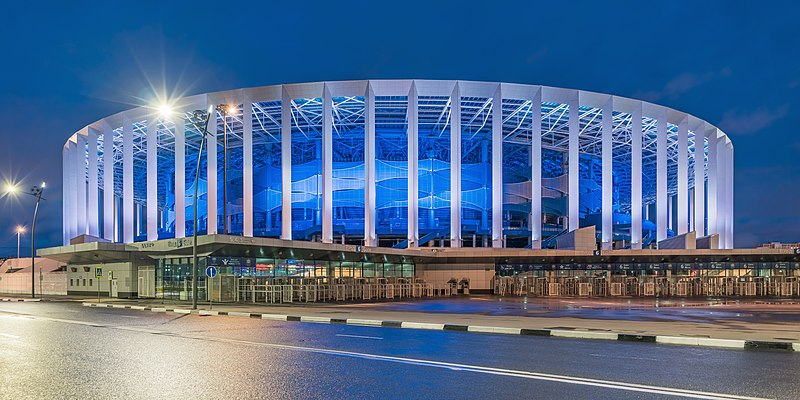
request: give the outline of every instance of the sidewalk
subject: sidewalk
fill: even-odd
[[[588,307],[582,308],[580,316],[566,316],[562,309],[540,308],[534,314],[488,315],[484,312],[442,311],[410,311],[436,302],[437,300],[359,304],[268,305],[256,304],[214,304],[211,311],[207,303],[199,305],[197,313],[281,320],[390,326],[410,328],[521,334],[637,341],[739,348],[750,347],[766,347],[800,351],[800,325],[794,319],[800,316],[800,304],[780,302],[773,304],[759,302],[728,305],[715,305],[711,314],[718,313],[723,317],[696,321],[661,316],[670,308],[637,308],[633,318],[623,312],[617,318],[600,308],[592,308],[593,304],[607,304],[606,300],[592,302],[587,299]],[[102,306],[168,312],[190,313],[190,305],[182,302],[165,302],[145,300],[102,299],[98,305],[96,299],[84,299],[84,306]],[[698,310],[704,304],[695,302],[692,311]],[[525,306],[542,306],[539,302]],[[740,316],[727,318],[727,313]],[[563,299],[574,303],[577,299]],[[462,298],[461,302],[470,300]]]

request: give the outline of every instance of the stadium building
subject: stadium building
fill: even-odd
[[[99,265],[115,272],[106,290],[120,296],[185,298],[191,267],[191,243],[196,213],[202,266],[220,266],[219,290],[209,289],[204,294],[224,300],[262,299],[274,284],[301,286],[358,282],[364,285],[400,284],[455,285],[475,291],[498,291],[498,285],[520,288],[519,277],[544,278],[544,295],[579,295],[581,282],[589,285],[590,295],[613,295],[613,277],[635,278],[639,288],[622,294],[634,295],[661,291],[665,295],[714,294],[677,288],[681,275],[690,280],[715,270],[714,277],[752,282],[768,295],[770,277],[781,276],[779,284],[791,283],[796,295],[797,258],[792,250],[733,250],[733,144],[721,130],[694,116],[648,102],[578,90],[505,83],[417,80],[372,80],[278,85],[205,94],[180,99],[169,107],[140,107],[101,119],[76,132],[63,146],[63,246],[41,250],[38,254],[70,263],[71,293],[93,293],[92,276]]]

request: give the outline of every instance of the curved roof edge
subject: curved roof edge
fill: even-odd
[[[727,146],[733,147],[732,141],[723,131],[714,125],[693,115],[668,107],[641,100],[610,94],[606,94],[578,89],[561,88],[541,85],[515,83],[456,80],[406,79],[359,80],[327,81],[283,84],[244,88],[193,95],[177,99],[173,107],[179,110],[206,109],[208,105],[231,102],[255,102],[280,100],[285,92],[292,98],[321,97],[326,89],[333,96],[350,96],[364,94],[369,86],[378,96],[407,94],[413,85],[420,95],[430,95],[430,93],[449,93],[457,83],[462,96],[491,97],[499,84],[500,90],[513,93],[518,97],[533,96],[538,92],[542,94],[542,101],[562,103],[577,99],[581,106],[601,107],[603,103],[611,100],[615,111],[628,113],[641,106],[642,115],[657,119],[666,118],[668,123],[676,125],[688,118],[689,130],[694,131],[704,127],[707,134],[716,131],[717,138],[723,138]],[[77,143],[77,135],[87,136],[89,129],[102,131],[126,120],[132,121],[146,118],[156,112],[154,108],[143,105],[119,112],[100,119],[73,133],[64,144],[65,149],[69,142]]]

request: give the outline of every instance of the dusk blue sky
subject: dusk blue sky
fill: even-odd
[[[131,107],[152,96],[153,88],[188,94],[292,82],[378,78],[416,78],[502,81],[576,88],[647,100],[693,114],[719,126],[732,138],[735,148],[735,246],[748,247],[766,241],[800,241],[800,134],[800,6],[795,2],[692,1],[644,2],[437,2],[304,1],[300,2],[130,2],[11,2],[4,4],[0,25],[2,60],[0,64],[0,179],[24,180],[26,187],[47,180],[47,200],[42,204],[37,242],[44,246],[61,245],[61,147],[73,132],[96,120]],[[0,199],[0,257],[16,253],[15,224],[30,224],[34,199]],[[23,239],[23,255],[29,254],[29,238]]]

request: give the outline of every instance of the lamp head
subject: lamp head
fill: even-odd
[[[158,107],[158,111],[161,118],[167,118],[171,115],[173,111],[171,106],[167,103],[161,103]]]
[[[18,192],[19,190],[18,186],[16,184],[12,183],[6,183],[5,192],[7,194],[14,194]]]

